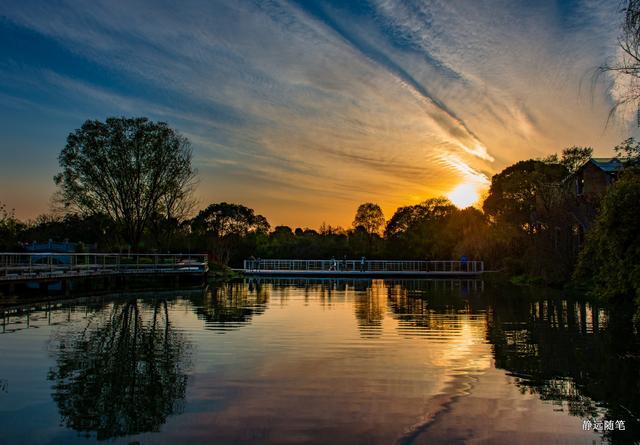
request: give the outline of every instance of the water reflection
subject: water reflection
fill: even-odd
[[[132,300],[115,302],[90,315],[82,329],[65,330],[58,333],[52,350],[56,363],[47,376],[53,383],[53,399],[57,404],[62,421],[68,428],[90,435],[94,432],[97,439],[101,440],[158,430],[169,415],[182,412],[187,382],[187,369],[189,357],[189,343],[181,333],[173,329],[166,299],[143,302]]]
[[[429,335],[435,332],[440,335],[461,329],[461,315],[465,314],[468,318],[476,319],[483,312],[475,307],[481,298],[482,281],[474,280],[413,280],[388,283],[388,300],[389,310],[393,317],[399,321],[398,328],[401,335],[409,336],[418,335]],[[449,337],[445,334],[443,338]]]
[[[586,302],[562,299],[511,300],[501,298],[493,304],[488,321],[488,338],[493,346],[496,366],[510,372],[515,378],[516,383],[523,389],[553,403],[570,414],[582,418],[594,418],[625,421],[625,431],[616,430],[604,432],[604,436],[612,443],[638,443],[640,436],[640,346],[637,332],[633,325],[631,316],[633,308],[627,307],[614,307],[606,309]]]
[[[0,351],[6,359],[0,366],[0,430],[10,429],[9,439],[19,437],[20,419],[13,428],[7,413],[20,403],[20,373],[7,365],[23,359],[18,338],[28,345],[29,333],[45,330],[54,365],[46,367],[52,387],[44,395],[66,428],[98,440],[150,443],[358,443],[464,443],[480,436],[494,443],[553,443],[554,434],[566,443],[597,439],[615,443],[638,443],[640,427],[640,346],[629,308],[607,308],[553,294],[523,294],[513,289],[486,287],[478,280],[312,280],[262,279],[212,286],[196,292],[106,299],[94,304],[70,306],[4,317]],[[624,420],[626,428],[595,435],[581,431],[582,418]],[[16,409],[15,420],[29,411]],[[26,369],[41,362],[33,360],[22,367]],[[137,435],[161,430],[163,435]]]
[[[375,283],[364,292],[356,294],[355,299],[355,316],[357,320],[360,331],[362,337],[379,337],[382,333],[382,322],[387,309],[386,299],[387,301],[386,288],[379,282],[377,286]]]
[[[191,299],[197,315],[204,320],[206,329],[212,330],[223,333],[227,331],[237,329],[251,322],[253,318],[265,312],[269,299],[269,287],[259,285],[240,283],[222,283],[212,287],[207,287],[199,296]]]

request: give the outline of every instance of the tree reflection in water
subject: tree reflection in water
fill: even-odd
[[[570,414],[583,418],[597,417],[603,420],[624,420],[626,429],[622,431],[615,429],[604,434],[611,443],[637,443],[640,436],[640,343],[631,318],[632,307],[612,307],[605,310],[587,302],[555,299],[541,299],[533,301],[518,299],[501,299],[493,304],[492,311],[488,315],[488,339],[493,344],[496,367],[503,368],[515,377],[517,383],[522,389],[539,395],[541,399],[555,402],[562,409],[566,409]]]
[[[222,283],[216,286],[208,288],[203,292],[202,297],[191,300],[196,309],[198,317],[204,319],[206,328],[222,332],[239,328],[251,322],[252,318],[265,312],[269,298],[270,286],[254,285],[248,285],[244,283]]]
[[[398,331],[404,335],[412,335],[417,332],[451,329],[460,328],[459,314],[469,314],[478,310],[473,307],[481,300],[481,295],[477,291],[471,300],[468,295],[473,292],[473,288],[478,288],[477,283],[471,280],[404,280],[388,283],[388,303],[391,314],[399,321]]]
[[[424,280],[397,283],[387,282],[389,311],[399,322],[400,334],[411,334],[416,328],[433,330],[453,328],[452,323],[457,323],[457,314],[466,313],[484,315],[487,321],[487,340],[491,343],[496,367],[508,371],[521,391],[535,394],[541,399],[555,404],[557,408],[582,419],[625,420],[625,430],[614,429],[603,434],[608,441],[615,444],[640,443],[640,337],[631,317],[635,308],[618,306],[604,308],[586,301],[565,299],[555,296],[528,295],[518,290],[491,289],[484,292],[467,292],[464,283],[443,290],[441,285]],[[443,318],[446,313],[452,317]]]
[[[182,412],[187,382],[186,370],[190,359],[190,346],[183,334],[172,328],[166,299],[143,303],[133,300],[124,302],[116,302],[102,309],[89,318],[85,329],[66,332],[58,338],[54,352],[56,364],[49,372],[49,379],[54,382],[52,396],[57,404],[64,424],[68,427],[88,435],[95,432],[97,440],[101,440],[159,430],[169,415]]]

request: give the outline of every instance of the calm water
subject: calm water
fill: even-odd
[[[482,283],[441,281],[307,281],[263,280],[198,290],[121,295],[88,299],[52,308],[5,315],[0,336],[0,444],[90,443],[277,444],[404,444],[486,443],[507,444],[639,443],[640,437],[640,348],[629,317],[582,302],[542,294],[516,295],[512,291],[483,289]],[[610,432],[583,431],[584,419],[624,421],[624,432],[618,422]]]

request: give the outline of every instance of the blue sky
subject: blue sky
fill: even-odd
[[[381,204],[388,218],[397,207],[441,195],[463,182],[483,191],[491,175],[517,160],[548,155],[570,145],[590,145],[605,156],[616,143],[637,131],[624,114],[605,128],[606,119],[618,86],[608,76],[591,82],[596,66],[615,57],[620,16],[616,1],[419,1],[415,0],[327,1],[108,1],[0,1],[0,201],[16,209],[17,217],[30,218],[49,210],[58,155],[69,132],[81,126],[83,120],[113,116],[144,116],[167,122],[191,139],[200,180],[197,195],[201,206],[222,200],[250,205],[275,224],[317,227],[321,222],[348,225],[359,203],[371,201]]]

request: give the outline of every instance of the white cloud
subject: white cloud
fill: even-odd
[[[225,199],[222,190],[237,199],[277,209],[280,215],[300,213],[299,201],[335,210],[337,223],[348,221],[357,203],[378,199],[389,212],[411,200],[445,192],[458,182],[470,179],[486,185],[489,175],[520,158],[541,156],[571,144],[613,145],[628,128],[602,133],[611,99],[605,85],[598,85],[591,101],[581,100],[578,86],[581,79],[603,59],[616,40],[615,8],[605,1],[585,1],[568,14],[554,3],[439,1],[427,2],[387,0],[374,1],[375,15],[366,17],[324,4],[322,18],[304,7],[274,0],[266,2],[154,2],[50,2],[26,1],[4,6],[2,12],[9,20],[54,39],[73,52],[121,76],[117,83],[32,68],[32,76],[42,80],[43,87],[63,91],[74,99],[74,111],[103,109],[166,120],[191,138],[203,180],[199,191],[202,201]],[[141,88],[122,88],[128,78]],[[60,101],[59,109],[70,106]]]

